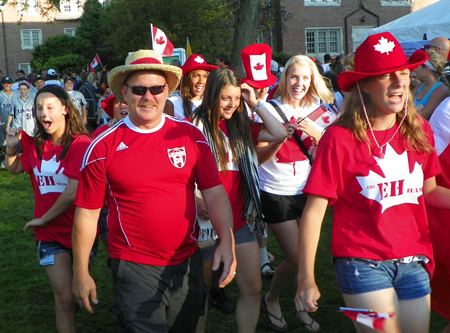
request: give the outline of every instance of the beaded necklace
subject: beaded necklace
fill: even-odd
[[[357,81],[357,87],[364,114],[367,123],[371,134],[376,145],[379,149],[380,153],[380,159],[384,159],[385,156],[383,152],[383,147],[387,145],[390,141],[392,141],[395,136],[399,130],[407,114],[408,91],[406,92],[406,96],[404,110],[404,115],[399,124],[397,129],[391,138],[386,142],[382,145],[379,144],[376,138],[370,122],[369,119],[362,96],[359,84]]]

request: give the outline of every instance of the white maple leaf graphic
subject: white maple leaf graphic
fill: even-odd
[[[204,63],[204,59],[199,56],[198,56],[193,60],[196,62],[200,64]]]
[[[374,45],[375,50],[381,52],[381,54],[386,53],[389,55],[389,52],[392,52],[395,46],[395,42],[391,41],[387,41],[389,40],[381,36],[381,38],[378,42],[378,44]]]
[[[360,193],[367,198],[376,201],[382,205],[382,213],[388,208],[405,203],[418,204],[418,198],[422,195],[422,191],[424,179],[423,172],[421,167],[416,161],[412,173],[409,173],[409,165],[407,153],[406,151],[399,155],[395,151],[389,144],[386,146],[385,159],[378,159],[378,164],[383,172],[384,177],[370,170],[368,176],[360,177],[356,177],[362,189]]]
[[[39,188],[41,194],[54,193],[62,193],[68,185],[68,178],[63,173],[64,167],[59,168],[61,162],[57,162],[56,153],[49,161],[42,159],[40,170],[35,166],[33,169],[33,173]]]

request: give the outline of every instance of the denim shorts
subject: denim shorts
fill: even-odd
[[[41,266],[54,265],[55,259],[55,255],[61,253],[66,252],[72,254],[72,249],[68,249],[64,247],[64,246],[57,242],[47,241],[36,241],[37,247],[37,258]],[[89,258],[89,265],[96,258],[98,245],[98,239],[96,239],[93,245]]]
[[[409,263],[403,263],[391,260],[380,261],[356,258],[345,258],[335,257],[334,260],[336,276],[339,288],[341,293],[351,295],[365,293],[385,289],[394,288],[399,300],[409,300],[421,298],[431,293],[429,273],[425,270],[423,261],[413,261]]]
[[[243,226],[238,229],[239,230],[234,231],[235,245],[244,244],[242,243],[256,242],[256,238],[255,233],[254,231],[250,231],[248,224],[244,224]]]

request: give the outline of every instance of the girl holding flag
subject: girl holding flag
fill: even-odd
[[[383,313],[396,313],[385,325],[386,332],[428,332],[430,315],[430,279],[434,266],[433,256],[424,203],[450,210],[449,190],[436,186],[435,176],[440,170],[430,125],[419,117],[409,93],[410,71],[425,62],[428,57],[424,51],[416,51],[408,61],[397,40],[389,32],[368,36],[355,53],[355,71],[342,72],[338,78],[339,87],[348,94],[338,121],[328,128],[321,140],[311,172],[304,190],[309,196],[300,222],[298,238],[299,248],[298,290],[295,299],[296,309],[300,312],[317,310],[320,293],[314,278],[314,264],[322,220],[328,205],[333,204],[334,212],[331,251],[333,255],[338,286],[348,307],[367,308]],[[361,324],[355,323],[357,332],[373,332]]]
[[[303,187],[308,177],[312,158],[316,151],[321,135],[322,130],[336,118],[335,114],[320,107],[319,100],[332,103],[334,97],[328,89],[315,64],[309,57],[302,55],[296,55],[287,62],[273,100],[264,103],[264,107],[282,123],[288,122],[298,125],[297,138],[293,137],[287,140],[270,143],[258,143],[258,155],[261,166],[259,168],[261,199],[265,221],[276,238],[283,252],[285,260],[279,265],[274,274],[269,292],[263,296],[262,302],[268,324],[273,329],[279,331],[287,331],[287,325],[283,317],[279,301],[281,294],[288,284],[292,282],[297,272],[297,245],[298,221],[302,213],[306,200],[303,194]],[[306,313],[302,313],[298,316],[304,327],[309,331],[317,331],[321,327]]]

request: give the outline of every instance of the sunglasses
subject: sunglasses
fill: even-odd
[[[149,90],[151,94],[155,96],[160,94],[164,92],[165,88],[165,85],[155,86],[150,87],[140,86],[131,86],[127,84],[123,84],[126,86],[130,88],[132,93],[135,95],[137,95],[142,96],[146,94],[147,90]]]

